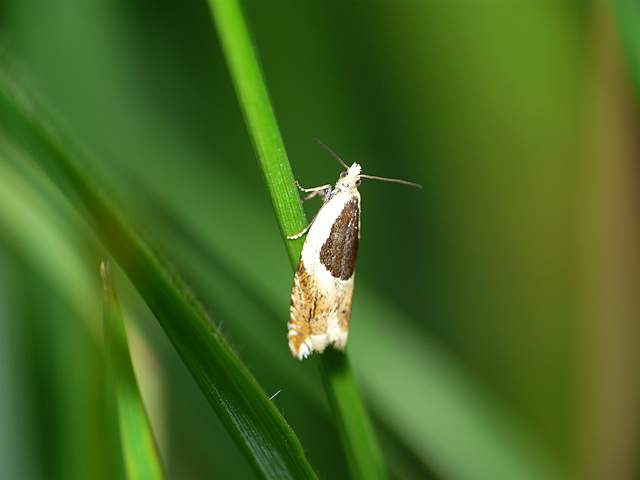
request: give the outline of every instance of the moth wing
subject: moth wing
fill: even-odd
[[[360,231],[360,196],[356,190],[355,194],[338,198],[324,204],[314,219],[305,242],[294,280],[291,299],[290,316],[288,327],[288,342],[293,357],[300,359],[304,358],[315,350],[321,353],[330,343],[339,349],[344,349],[348,335],[353,294],[355,267]]]

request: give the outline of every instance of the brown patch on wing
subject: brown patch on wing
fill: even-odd
[[[344,280],[350,279],[355,270],[356,261],[359,243],[359,219],[360,211],[357,199],[355,198],[346,204],[334,223],[329,236],[320,251],[320,261],[334,277]]]

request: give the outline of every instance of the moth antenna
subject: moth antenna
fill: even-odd
[[[397,179],[387,178],[362,174],[358,177],[363,178],[373,179],[391,182],[399,183],[419,188],[423,187],[419,184],[403,180]]]
[[[318,140],[314,138],[312,140],[326,150],[337,160],[348,170],[349,167],[329,148]]]

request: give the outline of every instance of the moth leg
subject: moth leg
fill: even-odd
[[[304,235],[310,228],[313,223],[313,221],[311,221],[302,231],[297,234],[291,236],[287,236],[287,240],[288,239],[292,240],[297,239]]]
[[[308,196],[301,200],[303,202],[312,198],[319,194],[324,201],[331,192],[331,185],[329,184],[318,187],[310,188],[308,189],[301,187],[297,180],[295,181],[297,188],[304,192],[312,192]],[[297,234],[290,236],[286,237],[291,240],[297,239],[301,237],[309,230],[313,223],[315,218],[307,225],[307,227]]]
[[[327,194],[330,194],[331,190],[331,185],[329,184],[318,187],[308,189],[301,187],[297,180],[295,181],[297,188],[304,192],[311,192],[309,195],[302,199],[302,203],[312,198],[317,195],[320,195],[323,200]]]

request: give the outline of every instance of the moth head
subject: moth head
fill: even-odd
[[[346,190],[356,188],[360,185],[361,181],[360,177],[361,167],[359,164],[355,163],[345,171],[340,174],[340,177],[336,183],[336,189],[342,189]]]
[[[336,189],[353,189],[358,187],[361,182],[361,178],[366,178],[404,184],[422,189],[421,185],[403,180],[367,175],[361,174],[361,166],[355,162],[350,168],[330,149],[316,139],[312,139],[326,150],[339,162],[348,170],[342,172],[336,184]]]

